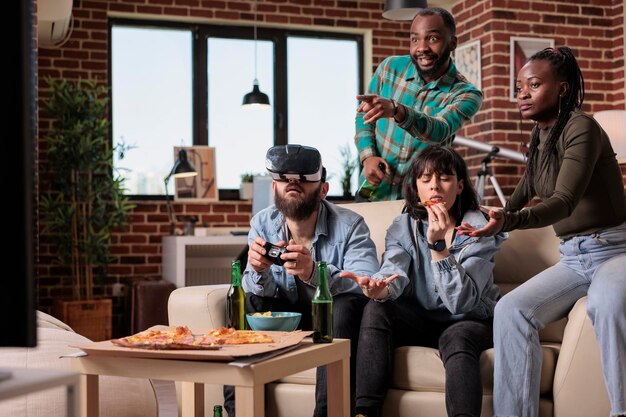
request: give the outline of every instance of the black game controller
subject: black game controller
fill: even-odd
[[[279,257],[283,254],[288,252],[286,247],[277,246],[267,241],[264,246],[266,252],[265,257],[271,261],[275,264],[281,266],[283,265],[285,261]]]

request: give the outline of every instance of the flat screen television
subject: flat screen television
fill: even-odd
[[[35,118],[36,112],[35,89],[35,44],[33,34],[33,7],[32,0],[23,1],[10,1],[5,4],[4,10],[7,21],[19,22],[18,36],[12,41],[6,42],[5,51],[6,73],[4,86],[9,111],[3,125],[3,150],[5,171],[3,185],[4,197],[3,201],[5,216],[3,237],[4,241],[3,264],[2,284],[0,292],[0,346],[31,347],[37,345],[34,279],[34,219],[35,191],[34,187],[35,171]]]

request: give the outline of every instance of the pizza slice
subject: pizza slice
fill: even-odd
[[[421,201],[417,203],[419,206],[425,207],[429,207],[436,204],[438,204],[442,201],[434,200],[428,200],[424,201]]]
[[[272,343],[274,342],[273,338],[266,334],[261,332],[250,330],[236,330],[233,328],[220,327],[220,328],[212,330],[208,333],[208,336],[212,337],[217,345],[223,345],[246,344],[268,343]]]
[[[194,340],[194,336],[191,331],[187,326],[180,326],[171,329],[161,330],[149,329],[123,338],[111,340],[112,343],[119,346],[150,349],[170,349],[177,346],[184,346],[193,344]]]
[[[165,350],[166,349],[218,349],[223,345],[255,344],[266,343],[273,343],[274,339],[265,333],[249,330],[236,330],[232,328],[221,327],[210,331],[204,334],[192,334],[191,330],[186,326],[180,326],[178,327],[161,330],[153,329],[149,329],[127,337],[112,340],[111,342],[118,346],[136,348]]]

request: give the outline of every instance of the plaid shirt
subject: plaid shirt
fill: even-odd
[[[429,145],[451,145],[455,134],[478,110],[482,102],[482,92],[467,81],[463,75],[459,74],[452,59],[448,72],[437,80],[426,84],[419,75],[409,55],[387,57],[378,67],[369,85],[368,94],[376,94],[403,104],[407,111],[405,120],[399,124],[392,118],[381,118],[374,124],[366,125],[363,120],[364,112],[357,112],[355,141],[361,163],[367,158],[373,156],[380,156],[389,163],[392,173],[388,178],[392,184],[380,183],[390,190],[380,190],[379,200],[393,200],[402,198],[402,183],[413,156]],[[362,184],[365,179],[362,171],[360,179]]]

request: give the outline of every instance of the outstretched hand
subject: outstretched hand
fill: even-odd
[[[340,277],[353,280],[362,290],[365,296],[372,299],[385,299],[388,295],[387,285],[398,277],[398,273],[384,279],[375,279],[368,276],[360,276],[348,271],[340,271]]]
[[[460,226],[456,227],[458,234],[463,235],[467,235],[475,237],[485,237],[493,236],[500,232],[504,225],[504,214],[502,210],[497,210],[492,209],[488,210],[489,220],[487,224],[479,229],[463,221]]]
[[[388,118],[393,117],[394,111],[394,105],[391,100],[374,94],[363,94],[356,97],[361,102],[357,110],[359,112],[365,112],[363,119],[365,124],[371,124],[382,118]]]

